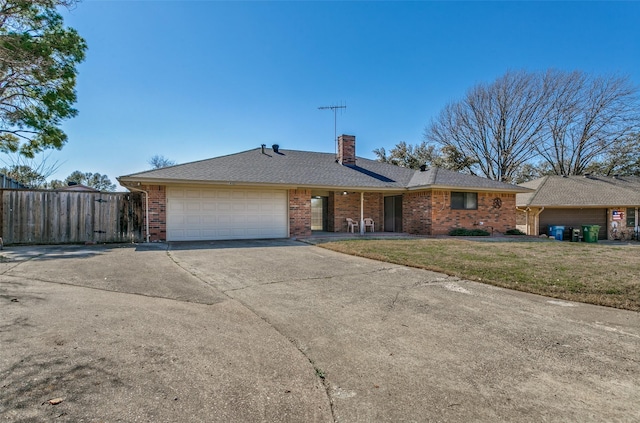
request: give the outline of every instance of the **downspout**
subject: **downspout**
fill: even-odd
[[[145,194],[145,222],[146,242],[148,243],[150,242],[149,225],[149,196],[148,192],[141,189],[128,186],[125,187],[131,190],[141,192]]]
[[[364,235],[365,231],[364,224],[364,192],[361,192],[360,201],[360,231],[361,235]]]

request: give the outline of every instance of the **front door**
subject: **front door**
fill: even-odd
[[[389,232],[402,232],[402,194],[397,196],[390,196],[384,198],[384,231]]]

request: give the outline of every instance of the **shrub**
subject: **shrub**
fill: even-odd
[[[506,235],[526,235],[526,234],[518,229],[510,229],[505,232]]]
[[[490,234],[488,231],[480,229],[470,229],[472,230],[461,228],[454,228],[456,229],[452,229],[449,233],[449,236],[489,236]]]

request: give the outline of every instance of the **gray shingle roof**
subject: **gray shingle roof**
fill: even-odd
[[[466,175],[442,169],[432,169],[422,172],[358,157],[355,166],[344,166],[338,163],[334,154],[280,149],[277,154],[270,149],[265,149],[265,154],[259,148],[234,154],[122,176],[117,179],[122,182],[184,183],[188,182],[250,184],[271,184],[304,187],[322,187],[403,190],[401,189],[440,186],[522,192],[524,188],[470,175]]]
[[[589,207],[624,206],[640,206],[640,177],[629,176],[613,177],[592,176],[588,177],[580,176],[553,176],[543,177],[520,185],[534,190],[534,192],[517,194],[516,199],[517,206],[522,207],[530,206]]]
[[[411,189],[428,186],[446,187],[473,188],[489,190],[512,191],[517,190],[517,186],[504,183],[476,176],[440,168],[431,168],[423,172],[415,171],[407,187]]]

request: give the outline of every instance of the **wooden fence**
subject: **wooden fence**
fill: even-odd
[[[15,190],[4,189],[2,193],[0,234],[5,244],[44,244],[137,242],[143,240],[142,229],[144,215],[142,193],[109,193]]]

